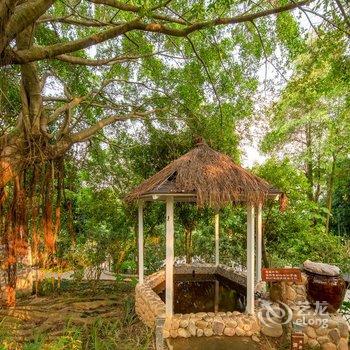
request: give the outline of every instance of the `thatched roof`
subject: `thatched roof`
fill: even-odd
[[[174,195],[175,199],[181,201],[190,200],[196,202],[199,207],[208,206],[216,208],[223,207],[230,203],[238,204],[243,202],[254,204],[263,203],[269,194],[275,196],[282,192],[274,189],[264,180],[244,169],[233,161],[230,157],[214,150],[204,143],[199,143],[197,147],[172,162],[160,171],[146,180],[134,189],[126,198],[128,203],[142,199],[162,199],[165,195],[170,194]]]

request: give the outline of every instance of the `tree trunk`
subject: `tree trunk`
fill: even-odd
[[[327,209],[325,230],[327,234],[329,232],[330,220],[332,208],[332,202],[333,194],[334,182],[336,163],[336,156],[334,152],[332,155],[332,165],[330,174],[328,180],[327,190],[326,205]]]
[[[310,123],[308,123],[306,127],[305,133],[306,135],[306,144],[307,150],[306,148],[307,153],[306,168],[306,175],[309,185],[308,198],[313,201],[314,201],[314,192],[313,194],[314,186],[313,163],[313,159],[312,140],[312,128]]]

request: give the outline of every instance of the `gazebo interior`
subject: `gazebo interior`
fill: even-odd
[[[262,254],[262,206],[268,197],[276,199],[283,193],[271,187],[265,180],[254,175],[235,163],[230,157],[214,150],[205,143],[200,141],[194,149],[172,162],[160,171],[136,187],[126,198],[128,202],[136,202],[138,206],[138,243],[139,285],[143,284],[145,279],[144,272],[144,244],[143,221],[144,202],[149,201],[162,201],[166,203],[166,253],[165,276],[165,289],[163,297],[165,296],[165,317],[172,317],[174,310],[174,202],[195,202],[198,207],[212,207],[215,211],[215,267],[220,267],[219,236],[219,210],[229,204],[238,205],[245,205],[247,209],[247,234],[246,293],[244,302],[246,314],[254,314],[254,296],[255,284],[261,280]],[[215,291],[216,298],[219,292]]]

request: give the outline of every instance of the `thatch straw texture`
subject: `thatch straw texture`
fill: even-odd
[[[238,165],[228,156],[211,149],[207,144],[201,143],[195,148],[172,162],[160,171],[139,185],[126,197],[126,201],[130,203],[148,195],[159,194],[193,194],[199,207],[210,206],[210,207],[219,208],[223,207],[230,203],[236,204],[244,202],[254,204],[263,203],[269,193],[271,186],[264,180],[252,174]]]

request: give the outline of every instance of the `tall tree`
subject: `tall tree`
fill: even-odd
[[[25,249],[29,233],[35,233],[33,242],[37,242],[36,233],[43,231],[46,250],[45,264],[51,264],[55,251],[55,244],[60,225],[61,192],[64,181],[64,156],[75,144],[87,141],[105,127],[118,121],[151,117],[164,115],[164,99],[172,98],[167,89],[158,89],[160,77],[157,73],[170,65],[171,56],[179,56],[176,64],[180,65],[179,60],[199,61],[206,78],[200,93],[202,100],[214,98],[219,101],[221,115],[225,107],[225,99],[221,102],[220,92],[216,87],[204,51],[197,50],[197,45],[204,47],[213,46],[217,57],[216,62],[223,61],[233,53],[233,48],[228,52],[224,52],[228,36],[233,35],[237,45],[244,47],[251,38],[260,41],[267,28],[274,25],[273,15],[296,9],[314,12],[320,4],[326,14],[329,5],[332,9],[330,21],[335,21],[343,15],[343,7],[311,0],[258,4],[248,1],[209,1],[151,1],[134,3],[107,0],[4,0],[0,4],[0,48],[2,120],[0,125],[3,130],[0,140],[1,231],[7,254],[5,261],[8,272],[8,286],[9,304],[13,304],[16,280],[16,263]],[[189,98],[181,111],[194,114]],[[243,27],[232,26],[230,33],[222,27],[243,23]],[[187,88],[179,83],[178,90],[180,94]],[[137,80],[141,75],[147,78],[147,83]],[[184,71],[192,69],[190,63],[184,65]],[[211,87],[210,93],[204,91],[207,86]],[[207,56],[213,56],[213,51],[207,51]],[[135,86],[142,87],[141,94]],[[195,100],[196,91],[192,91]],[[246,58],[249,65],[249,54]]]

